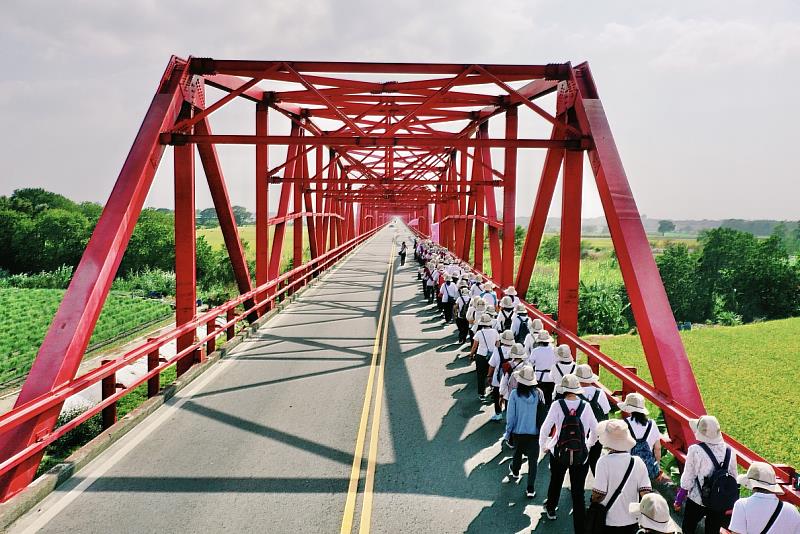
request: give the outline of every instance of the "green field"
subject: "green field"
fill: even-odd
[[[256,241],[254,224],[238,227],[240,240],[246,245],[246,255],[248,260],[255,261],[255,245]],[[203,237],[213,248],[224,248],[224,241],[220,227],[197,229],[197,237]],[[284,272],[289,264],[292,257],[293,235],[293,227],[287,225],[282,251],[281,272]],[[303,262],[310,260],[310,251],[308,243],[308,235],[305,226],[303,229]],[[274,226],[269,228],[269,237],[270,247],[272,246],[274,231]]]
[[[774,463],[787,463],[796,467],[800,465],[800,419],[797,415],[796,395],[800,373],[800,317],[732,327],[716,327],[702,328],[681,334],[708,411],[720,420],[723,430]],[[650,382],[650,376],[638,336],[623,335],[608,337],[595,336],[588,339],[600,344],[602,352],[623,364],[638,367],[639,375]],[[615,390],[620,382],[605,372],[601,372],[601,380]]]
[[[0,385],[22,377],[26,375],[64,294],[64,290],[52,289],[30,289],[8,288],[0,290],[0,308],[3,312],[0,322]],[[133,297],[126,293],[111,292],[106,302],[90,341],[90,347],[116,338],[121,335],[134,331],[141,325],[165,318],[172,314],[172,309],[169,304],[156,300]]]

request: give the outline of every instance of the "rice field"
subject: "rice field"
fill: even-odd
[[[245,245],[245,252],[246,256],[249,261],[255,261],[255,245],[256,241],[254,224],[238,227],[240,239]],[[207,228],[197,229],[197,237],[203,237],[213,248],[224,248],[224,241],[221,230],[218,226],[213,228]],[[287,226],[283,244],[281,266],[281,272],[285,271],[289,265],[293,254],[293,227]],[[310,252],[307,232],[305,226],[303,229],[303,258],[304,262],[310,260]],[[269,236],[270,248],[273,241],[274,233],[274,227],[269,227]]]

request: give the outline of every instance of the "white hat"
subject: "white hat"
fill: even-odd
[[[511,349],[510,354],[512,359],[517,360],[523,360],[527,358],[527,354],[526,353],[523,345],[519,343],[514,343]]]
[[[538,332],[544,329],[544,326],[542,320],[537,318],[532,321],[531,330],[534,332]]]
[[[566,393],[583,394],[584,390],[581,388],[580,383],[577,377],[573,374],[568,374],[563,377],[559,386],[559,393]]]
[[[601,421],[597,426],[597,433],[601,444],[610,449],[616,451],[628,451],[635,446],[636,441],[630,434],[627,424],[623,421],[619,419]]]
[[[438,270],[443,271],[445,270],[445,268],[443,264],[439,264],[438,266]]]
[[[559,361],[563,363],[570,363],[574,361],[571,352],[569,345],[561,344],[556,349],[556,354]]]
[[[478,326],[492,326],[492,318],[489,314],[485,313],[481,316]]]
[[[689,419],[689,426],[693,431],[697,440],[703,442],[710,444],[716,444],[724,442],[720,429],[720,425],[716,417],[709,415],[705,415],[697,419]]]
[[[515,310],[518,316],[519,315],[527,315],[527,309],[524,305],[523,303],[519,302],[516,306]]]
[[[510,296],[505,295],[501,298],[500,302],[500,306],[503,308],[512,308],[513,306],[513,301]]]
[[[592,368],[587,364],[581,364],[576,367],[575,374],[577,376],[581,383],[589,383],[593,384],[600,380],[598,376],[594,374]]]
[[[537,384],[535,376],[535,371],[532,365],[528,364],[524,364],[517,368],[514,372],[514,377],[519,385],[521,384],[529,386],[533,386]]]
[[[517,291],[516,290],[513,286],[510,286],[503,290],[505,295],[515,296],[517,295]]]
[[[483,283],[482,288],[485,291],[492,291],[494,288],[495,287],[493,282],[489,281],[485,281],[487,282]]]
[[[511,330],[506,330],[501,333],[500,338],[500,343],[503,345],[513,346],[515,342],[514,335]]]
[[[459,281],[458,286],[460,288],[468,288],[468,285],[465,280],[464,281],[463,279]]]
[[[738,476],[738,483],[751,490],[758,488],[776,494],[784,494],[783,490],[776,482],[775,471],[771,465],[763,462],[753,462],[749,467],[746,474]]]
[[[543,330],[538,331],[538,333],[535,339],[536,343],[547,343],[551,342],[553,338],[551,336],[547,330],[541,329]]]
[[[483,302],[485,305],[485,302],[480,296],[476,295],[471,298],[470,303],[471,307],[475,307],[477,306],[479,302]]]
[[[462,296],[466,296],[469,295],[469,288],[464,286],[463,285],[460,289],[460,293]]]
[[[451,281],[451,275],[446,273],[443,276],[443,280],[447,282]]]
[[[680,529],[671,517],[668,503],[662,495],[658,493],[648,493],[642,497],[641,502],[629,504],[629,511],[632,516],[637,517],[639,526],[656,532],[672,534],[680,532]]]
[[[644,398],[641,394],[635,393],[630,393],[625,397],[624,401],[618,404],[618,408],[622,411],[628,413],[641,413],[645,415],[649,414],[649,411],[646,407]]]

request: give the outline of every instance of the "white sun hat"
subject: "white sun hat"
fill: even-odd
[[[566,394],[566,393],[583,394],[584,392],[577,377],[573,374],[568,374],[563,377],[559,386],[559,392]]]
[[[644,397],[638,393],[630,393],[625,397],[624,401],[619,403],[618,406],[621,411],[628,413],[641,413],[648,416],[649,411],[646,407]]]
[[[722,443],[723,439],[719,423],[716,417],[709,415],[705,415],[697,419],[689,419],[689,426],[693,431],[697,440],[703,442],[710,444],[715,444]]]
[[[495,287],[493,282],[489,281],[487,281],[483,283],[482,288],[485,291],[492,291],[494,288]]]
[[[513,286],[510,286],[503,290],[505,295],[514,296],[518,295],[516,290]]]
[[[525,306],[520,301],[516,306],[515,311],[517,315],[527,315],[527,310]]]
[[[503,308],[512,308],[513,306],[513,301],[510,296],[505,295],[507,296],[502,297],[500,301],[500,306]]]
[[[594,374],[592,368],[587,364],[581,364],[576,367],[575,374],[578,378],[581,383],[585,383],[596,384],[600,378]]]
[[[538,333],[535,340],[537,343],[547,343],[551,342],[553,338],[552,337],[549,332],[543,329],[539,331],[538,332]]]
[[[480,326],[492,326],[493,322],[492,318],[489,314],[485,313],[481,316],[479,323],[477,324]]]
[[[500,342],[502,345],[513,346],[515,342],[514,335],[511,330],[506,330],[501,333],[500,338]]]
[[[532,321],[531,330],[535,333],[540,331],[544,329],[544,326],[542,320],[537,318]]]
[[[626,423],[619,419],[601,421],[597,426],[597,433],[601,444],[610,449],[616,451],[629,451],[636,445],[636,440],[631,436]]]
[[[443,279],[447,282],[451,281],[452,277],[448,274],[446,272],[443,276]]]
[[[559,362],[564,363],[570,363],[574,361],[569,345],[561,344],[556,349],[556,354]]]
[[[528,364],[524,364],[514,371],[514,377],[519,385],[520,384],[530,386],[534,386],[538,383],[535,377],[535,371],[532,365]]]
[[[629,513],[633,516],[637,518],[639,527],[660,533],[671,534],[679,533],[681,531],[678,526],[671,517],[668,503],[662,495],[658,493],[648,493],[642,497],[641,502],[629,504]]]
[[[469,295],[469,288],[464,286],[463,285],[460,289],[460,293],[462,296],[466,296]]]
[[[738,483],[751,490],[758,488],[776,494],[784,494],[783,490],[776,482],[775,471],[771,465],[763,462],[753,462],[749,467],[746,473],[738,477]]]
[[[485,302],[480,296],[476,295],[477,296],[473,296],[470,302],[471,306],[476,308],[480,306],[485,306]]]
[[[510,353],[512,359],[517,360],[523,360],[527,358],[527,354],[526,353],[523,345],[519,343],[515,343],[512,347]]]

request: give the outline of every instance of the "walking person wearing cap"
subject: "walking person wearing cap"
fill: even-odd
[[[487,374],[487,382],[489,382],[492,388],[491,393],[494,405],[495,415],[490,419],[493,421],[498,421],[502,419],[502,405],[500,392],[500,388],[502,376],[510,367],[511,363],[511,350],[514,343],[513,335],[509,329],[500,334],[499,341],[499,345],[492,354],[488,362],[489,366]]]
[[[719,532],[720,527],[727,527],[730,517],[725,513],[731,509],[738,495],[738,487],[735,486],[737,461],[735,452],[724,443],[718,420],[713,416],[705,415],[697,419],[690,420],[689,424],[699,442],[688,447],[684,469],[680,482],[680,488],[675,498],[674,509],[679,512],[685,501],[685,507],[682,527],[685,534],[694,534],[701,519],[705,518],[705,532]],[[704,503],[703,495],[711,483],[717,486],[715,494],[730,502],[721,502],[717,498],[713,502],[706,498]]]
[[[534,487],[537,471],[539,452],[539,424],[541,420],[541,415],[545,408],[541,392],[536,387],[535,371],[530,364],[522,364],[513,372],[513,379],[516,384],[508,399],[506,429],[504,438],[508,442],[513,441],[515,449],[513,458],[509,468],[508,479],[513,482],[519,481],[523,454],[528,459],[528,474],[526,490],[526,497],[530,499],[535,497]],[[521,345],[516,344],[515,349],[522,353],[523,349]]]
[[[607,395],[597,386],[599,377],[593,373],[591,367],[587,364],[582,364],[577,366],[575,373],[584,392],[581,396],[584,400],[588,402],[596,419],[599,423],[608,419],[608,415],[611,410]],[[593,476],[596,471],[596,464],[601,455],[603,446],[600,442],[596,442],[589,450],[589,466]]]
[[[515,313],[513,300],[508,296],[504,296],[500,301],[500,310],[498,314],[498,318],[497,327],[499,331],[511,330]]]
[[[550,374],[554,382],[557,383],[565,376],[569,374],[574,374],[576,367],[575,359],[574,361],[569,345],[561,344],[556,349],[556,359],[550,370]],[[556,386],[556,393],[553,398],[555,400],[561,399],[563,395]]]
[[[494,353],[495,349],[499,343],[499,334],[492,327],[492,320],[490,314],[484,313],[477,323],[477,328],[470,354],[470,359],[474,361],[476,365],[476,375],[479,400],[483,401],[485,398],[485,390],[487,383],[487,377],[489,366],[489,357]]]
[[[545,396],[545,401],[548,407],[551,405],[555,386],[554,379],[550,371],[555,362],[555,353],[551,344],[552,338],[548,331],[542,328],[537,334],[535,344],[530,353],[529,360],[534,367],[539,387],[543,392]]]
[[[537,318],[532,320],[530,324],[530,331],[528,335],[524,338],[523,344],[529,356],[530,356],[533,349],[536,345],[536,340],[538,335],[544,328],[542,320]]]
[[[629,512],[637,518],[639,529],[639,534],[680,534],[681,530],[672,519],[670,513],[668,504],[664,497],[657,493],[649,493],[643,497],[639,503],[632,503],[629,508]]]
[[[443,283],[440,289],[440,297],[441,299],[445,325],[451,323],[453,318],[453,308],[458,294],[456,284],[452,282],[451,275],[445,273],[443,276]]]
[[[512,302],[512,307],[516,307],[521,301],[514,286],[509,286],[503,290],[504,296],[508,296]]]
[[[573,506],[573,524],[575,534],[584,533],[585,514],[586,510],[584,492],[585,481],[588,471],[588,450],[597,440],[597,422],[588,404],[578,396],[584,393],[576,376],[568,373],[561,381],[560,388],[565,397],[551,404],[547,416],[540,429],[539,439],[540,447],[545,453],[550,453],[550,479],[545,509],[548,519],[553,520],[557,518],[556,511],[565,475],[569,471],[571,495]]]
[[[630,435],[627,427],[623,421],[615,419],[601,422],[597,427],[599,442],[609,450],[608,454],[600,458],[597,464],[591,499],[596,514],[600,509],[605,512],[604,522],[601,513],[591,518],[601,524],[595,523],[593,532],[628,534],[635,534],[638,528],[636,519],[630,512],[630,505],[639,502],[640,498],[652,490],[646,467],[639,457],[629,453],[636,442]],[[596,506],[601,505],[602,509]]]
[[[517,384],[514,372],[516,370],[526,363],[527,357],[521,344],[515,343],[511,348],[510,355],[511,360],[507,372],[504,373],[501,379],[500,388],[500,394],[506,403]]]
[[[496,294],[494,291],[495,286],[493,282],[487,280],[481,287],[483,292],[479,295],[489,304],[496,309],[498,304],[498,299]]]
[[[434,288],[435,296],[437,304],[437,308],[442,314],[444,310],[442,298],[442,293],[441,289],[445,281],[445,276],[446,276],[444,264],[439,264],[438,268],[434,273],[434,280],[435,284]]]
[[[632,453],[641,458],[647,468],[650,479],[656,481],[661,473],[660,462],[662,453],[661,446],[661,436],[656,421],[647,417],[649,413],[643,396],[637,393],[631,393],[626,396],[625,401],[618,404],[619,409],[623,412],[623,416],[632,438],[636,441]]]
[[[461,344],[465,343],[467,339],[469,331],[469,323],[467,317],[467,313],[469,309],[470,305],[469,289],[463,279],[459,284],[459,291],[460,295],[455,301],[455,322],[458,329],[458,342]]]
[[[487,312],[485,301],[478,296],[473,296],[470,301],[470,305],[467,311],[466,318],[469,325],[469,330],[468,334],[470,343],[474,342],[474,336],[478,329],[478,325],[483,314]]]
[[[400,266],[404,266],[405,261],[407,252],[407,246],[405,242],[406,241],[403,241],[399,252],[398,254],[400,258]]]
[[[730,534],[800,534],[800,514],[794,506],[779,500],[778,496],[784,493],[782,488],[776,482],[775,472],[771,465],[761,462],[755,462],[750,465],[746,474],[739,476],[738,482],[753,492],[751,496],[737,500],[734,505],[729,528]]]
[[[434,295],[434,289],[436,285],[434,277],[436,272],[433,262],[426,262],[426,271],[424,275],[425,292],[425,296],[429,304],[433,303]]]
[[[516,342],[523,345],[531,329],[531,323],[527,313],[527,308],[520,302],[516,304],[514,316],[511,327],[512,333],[514,334]]]

